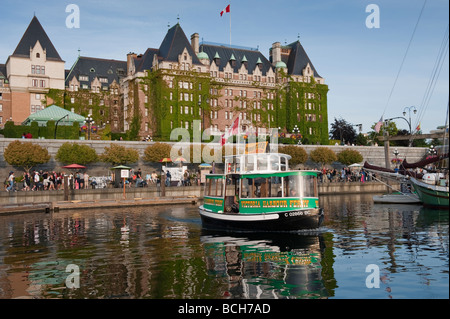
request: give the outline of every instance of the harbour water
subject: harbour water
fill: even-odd
[[[196,206],[146,207],[65,211],[48,214],[20,214],[0,216],[0,299],[21,298],[64,299],[68,298],[169,299],[293,299],[297,298],[364,299],[449,299],[449,215],[447,210],[430,210],[418,205],[373,205],[372,196],[341,195],[337,196],[323,196],[320,201],[325,210],[325,223],[318,231],[303,233],[221,233],[203,230]]]

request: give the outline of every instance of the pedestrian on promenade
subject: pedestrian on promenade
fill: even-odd
[[[166,175],[166,179],[165,184],[167,187],[170,186],[171,180],[171,175],[169,171],[167,169]]]
[[[9,174],[8,179],[8,186],[6,190],[9,192],[9,191],[13,191],[14,189],[13,190],[15,179],[14,173],[12,170]]]

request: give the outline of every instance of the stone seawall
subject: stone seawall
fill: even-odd
[[[89,141],[83,140],[51,140],[39,139],[27,140],[17,139],[22,141],[28,141],[40,145],[48,150],[51,157],[49,162],[34,168],[51,171],[61,171],[63,165],[54,159],[59,147],[66,142],[84,144],[94,148],[98,154],[102,154],[105,147],[109,147],[113,143],[136,149],[139,153],[141,158],[144,154],[144,150],[153,142],[129,141],[105,141],[93,140]],[[340,146],[330,145],[326,146],[306,145],[301,146],[309,156],[310,152],[318,147],[328,147],[337,154],[346,149],[352,149],[356,150],[362,154],[363,160],[375,165],[384,167],[385,161],[384,147],[380,146]],[[4,150],[10,143],[16,139],[4,138],[0,138],[0,178],[6,177],[9,171],[15,171],[17,176],[22,173],[16,168],[6,163],[3,156]],[[413,162],[421,160],[426,153],[427,148],[422,148],[396,147],[399,153],[399,158],[407,158],[408,162]],[[88,174],[91,176],[107,176],[111,173],[109,164],[100,163],[88,164]],[[145,162],[141,159],[136,163],[128,165],[136,169],[140,167],[144,174],[159,170],[161,166],[160,163],[151,163]],[[187,164],[189,169],[197,169],[199,163]],[[318,165],[309,161],[303,166],[312,168]],[[394,156],[391,151],[389,155],[392,160]],[[168,144],[175,144],[175,142],[168,142]],[[219,164],[217,169],[221,169]],[[338,167],[340,165],[331,165]]]
[[[367,182],[363,183],[357,182],[349,182],[345,183],[327,183],[319,185],[319,195],[340,194],[374,194],[385,193],[387,189],[385,185],[379,182]],[[30,203],[55,202],[64,200],[64,190],[53,191],[21,191],[10,193],[4,191],[0,192],[0,205]],[[114,199],[123,199],[123,188],[104,188],[102,189],[91,189],[69,190],[69,201],[85,201]],[[188,186],[186,187],[170,187],[166,188],[166,197],[192,197],[203,198],[203,188],[200,186]],[[159,187],[153,186],[142,188],[126,187],[125,194],[127,199],[142,198],[161,198]]]

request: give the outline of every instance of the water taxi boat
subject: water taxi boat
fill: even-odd
[[[225,174],[206,174],[203,205],[199,209],[203,226],[208,229],[248,231],[294,231],[308,229],[316,229],[321,225],[324,215],[323,209],[319,207],[318,188],[318,171],[310,170],[288,170],[289,155],[277,153],[257,153],[225,156]]]

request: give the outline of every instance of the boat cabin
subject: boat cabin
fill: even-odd
[[[225,157],[225,164],[226,174],[210,174],[206,176],[204,199],[204,207],[218,212],[251,213],[278,210],[292,210],[292,208],[305,208],[318,207],[318,196],[317,171],[288,171],[288,162],[291,157],[285,154],[265,154],[249,154]]]

